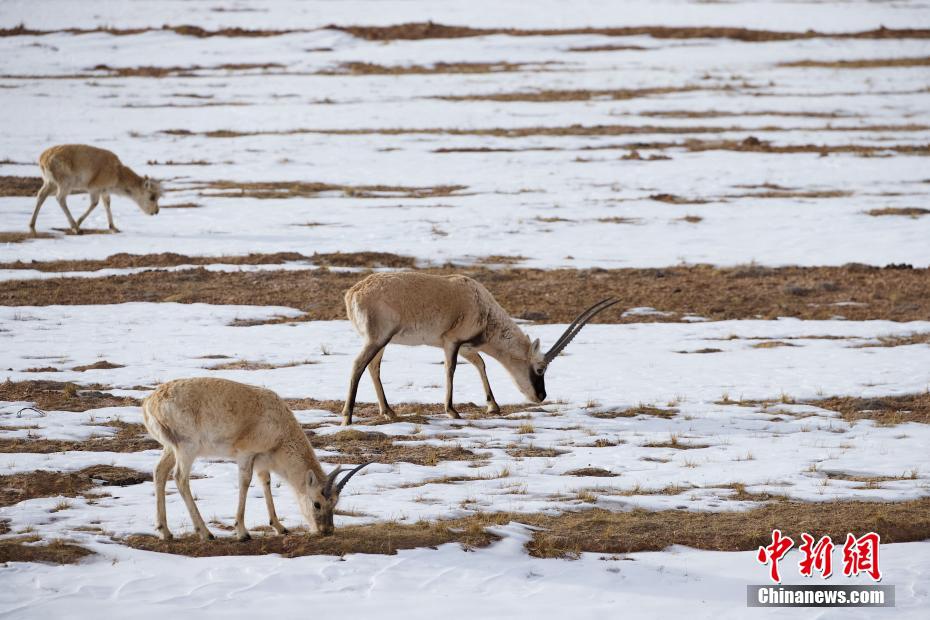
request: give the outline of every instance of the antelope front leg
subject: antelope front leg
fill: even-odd
[[[250,540],[251,537],[244,523],[246,502],[248,490],[252,479],[255,456],[251,456],[239,459],[239,498],[236,517],[236,525],[237,537],[240,542]]]
[[[460,347],[461,343],[448,343],[444,345],[446,378],[445,411],[451,418],[459,418],[461,417],[454,407],[453,400],[453,379]]]
[[[479,373],[485,392],[487,407],[487,413],[492,414],[500,413],[500,408],[493,394],[486,372],[485,363],[477,351],[469,348],[462,347],[460,354],[461,356],[475,366]]]
[[[61,208],[65,215],[74,234],[80,234],[80,230],[79,226],[72,216],[68,208],[66,199],[67,197],[67,192],[61,188],[58,189],[57,199]]]
[[[290,533],[277,517],[273,501],[270,479],[270,473],[266,470],[258,471],[258,476],[262,484],[267,509],[269,517],[269,523],[279,535],[285,535]]]
[[[92,193],[90,196],[90,204],[88,208],[84,214],[77,219],[77,225],[80,227],[84,221],[96,207],[98,203],[100,198],[100,194],[96,193]]]
[[[114,224],[110,206],[110,197],[109,193],[103,193],[103,202],[108,222],[108,225],[110,232],[115,233],[121,232]]]

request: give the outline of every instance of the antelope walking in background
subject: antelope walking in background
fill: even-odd
[[[237,537],[241,541],[251,538],[244,523],[246,497],[254,470],[262,482],[270,524],[280,535],[288,532],[276,515],[271,492],[270,475],[272,471],[286,480],[295,492],[300,510],[313,531],[328,535],[334,533],[333,514],[341,492],[348,480],[368,463],[355,467],[336,484],[340,467],[325,475],[302,428],[286,404],[272,391],[227,380],[214,378],[192,378],[172,381],[161,385],[143,401],[143,421],[150,434],[163,445],[164,451],[154,473],[158,532],[164,540],[173,538],[167,526],[165,489],[169,472],[174,468],[176,484],[198,533],[203,540],[213,539],[196,506],[189,484],[191,465],[198,456],[234,458],[239,465],[239,497],[236,518]]]
[[[389,344],[440,346],[445,352],[445,412],[454,418],[460,417],[453,404],[453,378],[459,354],[476,367],[484,387],[488,413],[496,413],[500,411],[491,389],[480,352],[487,354],[502,364],[524,396],[533,402],[542,402],[546,396],[544,377],[549,364],[595,315],[620,301],[607,298],[580,314],[546,353],[542,353],[538,339],[532,342],[483,285],[468,277],[427,275],[415,272],[373,274],[354,285],[345,295],[347,316],[366,343],[353,363],[348,392],[343,411],[343,425],[351,424],[357,390],[362,373],[368,368],[376,391],[381,415],[396,420],[396,415],[386,401],[380,377],[380,366],[385,348]]]
[[[30,231],[35,234],[37,217],[46,198],[54,192],[74,234],[80,234],[80,226],[94,209],[102,197],[110,232],[120,232],[114,224],[110,207],[110,193],[128,196],[148,215],[158,214],[158,200],[161,194],[161,185],[148,177],[141,177],[123,164],[115,154],[107,150],[85,145],[58,145],[45,150],[38,159],[44,183],[37,194],[37,202],[30,223]],[[87,191],[90,196],[90,205],[86,212],[75,222],[67,206],[67,195],[78,191]]]

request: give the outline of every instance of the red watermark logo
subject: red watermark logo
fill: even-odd
[[[879,565],[879,555],[880,537],[878,533],[870,532],[858,538],[849,532],[843,547],[843,560],[842,571],[845,576],[850,577],[865,573],[875,581],[880,581],[882,577]],[[801,533],[802,544],[798,547],[802,557],[798,565],[800,575],[810,577],[817,571],[825,579],[831,577],[833,570],[832,556],[835,545],[830,536],[824,536],[815,542],[815,538],[807,533]],[[794,546],[794,540],[777,529],[772,531],[772,543],[766,546],[760,546],[757,553],[757,561],[764,565],[769,565],[770,578],[775,583],[780,583],[779,562]]]

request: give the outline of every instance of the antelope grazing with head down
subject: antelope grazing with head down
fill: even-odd
[[[128,196],[148,215],[158,214],[158,200],[161,194],[161,185],[148,177],[141,177],[122,163],[116,155],[110,151],[85,145],[58,145],[47,149],[40,155],[39,162],[43,183],[37,195],[37,202],[30,223],[30,230],[34,234],[39,211],[47,197],[54,193],[73,233],[80,234],[80,226],[94,209],[102,197],[110,232],[120,232],[114,224],[110,207],[110,193]],[[78,191],[86,191],[90,196],[90,205],[86,212],[75,222],[67,206],[67,195]]]
[[[485,287],[469,277],[428,275],[414,272],[372,274],[355,285],[344,295],[348,318],[366,342],[353,364],[348,393],[343,410],[343,425],[351,424],[356,395],[361,375],[368,368],[376,391],[381,415],[396,420],[396,415],[386,401],[380,378],[380,367],[385,347],[391,343],[406,345],[427,345],[442,348],[445,354],[446,387],[445,392],[445,412],[454,418],[460,417],[453,404],[453,378],[459,354],[476,367],[484,387],[488,413],[496,413],[500,411],[491,389],[480,352],[491,356],[504,366],[523,395],[533,402],[541,402],[546,398],[545,374],[550,363],[592,318],[620,300],[606,299],[592,306],[579,315],[547,352],[541,352],[539,339],[531,341]]]
[[[167,526],[165,491],[168,476],[173,466],[177,488],[186,505],[195,528],[203,540],[213,539],[196,506],[189,484],[191,465],[198,456],[208,456],[235,459],[239,467],[239,497],[236,518],[238,540],[248,540],[250,536],[244,524],[246,496],[254,470],[262,482],[270,524],[280,535],[288,532],[276,515],[271,492],[270,471],[282,476],[295,492],[300,510],[312,531],[328,535],[333,533],[333,514],[341,492],[348,480],[368,463],[355,467],[337,483],[336,478],[342,470],[339,466],[328,475],[324,473],[302,428],[286,404],[272,391],[227,380],[214,378],[192,378],[172,381],[161,385],[143,401],[143,421],[150,434],[163,445],[164,451],[154,473],[158,532],[166,540],[173,538]]]

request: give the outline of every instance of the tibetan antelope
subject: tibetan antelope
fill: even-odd
[[[114,224],[110,206],[110,194],[125,195],[131,199],[148,215],[158,214],[158,200],[161,194],[161,185],[148,177],[141,177],[122,163],[116,155],[110,151],[85,145],[57,145],[49,148],[40,155],[39,162],[43,183],[37,195],[37,201],[30,223],[30,230],[35,235],[37,217],[44,202],[50,194],[55,193],[57,200],[67,219],[73,234],[80,234],[80,226],[94,209],[102,197],[110,232],[120,232]],[[78,191],[86,191],[90,196],[90,205],[86,212],[75,222],[67,206],[67,195]]]
[[[312,531],[328,535],[334,533],[333,513],[345,483],[367,463],[355,467],[337,483],[336,478],[342,470],[339,466],[326,476],[306,435],[287,405],[272,391],[218,378],[194,378],[171,381],[160,386],[144,400],[142,406],[144,423],[150,434],[165,447],[154,473],[158,533],[166,540],[173,538],[167,526],[165,499],[166,480],[173,466],[177,488],[185,503],[197,532],[204,541],[213,539],[196,506],[189,484],[191,465],[199,455],[235,459],[239,468],[239,495],[236,523],[237,538],[241,541],[251,538],[244,523],[246,497],[254,469],[262,483],[270,524],[280,535],[288,532],[276,515],[271,492],[270,471],[282,477],[293,489],[300,509]]]
[[[544,377],[548,366],[592,318],[620,300],[604,299],[579,315],[547,352],[540,351],[540,340],[530,340],[484,286],[469,277],[428,275],[414,272],[372,274],[354,285],[345,295],[347,316],[366,342],[353,363],[348,392],[343,411],[343,425],[351,424],[356,395],[361,376],[367,366],[375,387],[381,415],[396,420],[396,415],[386,401],[380,377],[380,366],[386,346],[391,343],[406,345],[427,345],[442,348],[445,354],[445,412],[454,418],[460,417],[453,404],[453,378],[459,354],[477,368],[484,388],[488,413],[498,413],[500,409],[493,395],[480,352],[491,356],[502,364],[524,396],[533,402],[542,402],[546,396]]]

